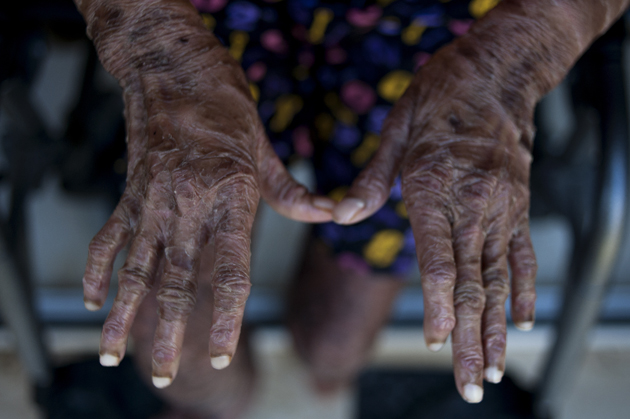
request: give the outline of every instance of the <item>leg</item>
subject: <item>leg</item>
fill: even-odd
[[[297,352],[307,364],[318,389],[327,392],[352,383],[367,360],[372,345],[378,332],[388,319],[393,301],[404,284],[400,279],[392,275],[360,272],[341,267],[321,243],[314,242],[309,248],[302,271],[293,285],[290,296],[289,323]]]

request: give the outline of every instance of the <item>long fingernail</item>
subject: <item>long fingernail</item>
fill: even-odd
[[[322,210],[329,212],[335,207],[336,203],[335,201],[329,198],[323,197],[313,197],[312,202],[315,207]]]
[[[120,357],[116,355],[110,354],[104,353],[106,354],[100,354],[100,358],[99,360],[101,365],[105,367],[111,367],[118,366],[120,363]]]
[[[152,376],[152,381],[154,386],[161,389],[169,386],[172,382],[173,381],[171,377],[162,377]]]
[[[441,350],[443,348],[444,344],[445,343],[435,342],[437,343],[432,343],[427,345],[428,349],[433,352],[437,352]]]
[[[525,322],[519,322],[515,323],[515,327],[520,330],[523,331],[530,331],[532,330],[534,326],[534,322],[532,321],[527,321]]]
[[[480,386],[473,384],[466,384],[463,389],[464,391],[464,399],[469,403],[478,403],[482,401],[483,395],[483,390]]]
[[[88,300],[84,300],[84,304],[86,309],[90,311],[96,311],[100,310],[101,306],[94,302]]]
[[[491,383],[495,383],[495,384],[500,382],[503,376],[503,371],[502,371],[498,368],[496,366],[492,366],[487,368],[484,370],[484,376],[487,381]]]
[[[217,370],[221,370],[226,368],[230,365],[232,357],[224,354],[223,356],[211,357],[211,364],[213,368]]]
[[[359,199],[355,198],[344,198],[336,207],[333,211],[333,218],[337,223],[341,224],[345,224],[350,223],[357,214],[360,211],[366,206],[365,202]]]

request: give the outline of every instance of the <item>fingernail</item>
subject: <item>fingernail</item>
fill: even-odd
[[[532,321],[527,321],[525,322],[521,322],[515,323],[515,327],[520,330],[523,331],[530,331],[532,330],[534,326],[534,322]]]
[[[90,311],[96,311],[100,310],[101,307],[97,304],[93,302],[88,300],[84,300],[84,304],[86,309]]]
[[[336,203],[335,201],[329,198],[321,197],[313,197],[312,201],[314,206],[319,209],[327,211],[331,211],[335,207]]]
[[[473,384],[466,384],[464,387],[464,399],[469,403],[478,403],[482,400],[483,396],[483,390],[480,386]]]
[[[333,212],[333,218],[337,223],[342,224],[346,224],[352,221],[356,214],[366,206],[365,202],[359,199],[355,198],[344,198],[336,207]]]
[[[173,381],[172,378],[168,377],[160,377],[152,376],[152,381],[154,386],[161,389],[166,387],[170,385]]]
[[[487,368],[484,370],[484,375],[487,381],[491,383],[495,383],[495,384],[500,382],[503,376],[503,371],[499,370],[496,366],[492,366]]]
[[[231,357],[227,355],[222,355],[224,356],[212,357],[211,358],[211,364],[213,368],[217,370],[220,370],[224,369],[230,365],[231,361]]]
[[[117,355],[107,354],[101,354],[100,357],[100,364],[105,367],[111,367],[118,366],[120,363],[120,359]]]
[[[427,345],[428,349],[433,352],[437,352],[441,350],[444,345],[444,343],[436,342],[437,343],[432,343]]]

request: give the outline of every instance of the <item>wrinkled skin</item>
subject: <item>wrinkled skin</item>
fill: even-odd
[[[265,137],[244,75],[239,65],[203,26],[199,17],[189,4],[165,4],[158,8],[124,7],[123,3],[112,2],[89,10],[98,18],[88,19],[88,28],[106,68],[119,79],[124,90],[129,158],[127,187],[112,217],[91,242],[84,282],[86,307],[100,309],[106,297],[114,259],[123,246],[130,242],[128,258],[119,273],[119,290],[103,329],[100,352],[103,365],[117,365],[124,355],[129,331],[142,300],[153,287],[158,287],[157,296],[159,318],[153,346],[153,376],[156,386],[168,386],[177,373],[186,322],[196,302],[200,252],[211,239],[214,245],[214,268],[210,279],[214,298],[209,353],[216,368],[226,368],[234,354],[240,332],[244,307],[249,291],[250,234],[260,194],[280,213],[305,221],[329,221],[333,201],[323,197],[314,197],[290,178]],[[160,284],[154,284],[158,269],[162,269]]]
[[[333,211],[334,220],[345,224],[357,222],[374,213],[386,200],[395,176],[401,172],[403,195],[415,237],[425,303],[424,334],[429,349],[439,350],[450,334],[452,338],[454,373],[458,389],[466,401],[479,402],[483,396],[482,381],[499,382],[505,369],[506,326],[505,303],[511,289],[512,318],[519,329],[531,330],[534,320],[536,262],[528,228],[529,188],[534,106],[541,97],[559,82],[589,43],[611,23],[626,6],[626,2],[549,2],[506,0],[473,26],[469,33],[436,53],[418,73],[384,124],[381,147],[368,167],[358,177],[344,199]],[[510,283],[508,264],[513,272]]]
[[[534,104],[563,77],[580,54],[626,8],[628,0],[590,1],[506,0],[475,25],[471,32],[437,53],[416,77],[385,123],[380,150],[336,208],[329,199],[312,196],[288,176],[265,138],[241,69],[203,26],[192,6],[185,0],[76,0],[105,68],[118,78],[124,90],[128,128],[129,164],[127,189],[115,213],[91,244],[84,282],[86,305],[94,310],[103,306],[115,254],[127,243],[131,243],[128,259],[119,274],[120,290],[103,330],[101,348],[104,364],[117,364],[124,354],[127,337],[139,304],[153,286],[158,286],[159,318],[153,348],[153,373],[156,385],[168,385],[176,374],[187,317],[195,303],[200,250],[211,240],[215,246],[215,266],[210,280],[214,297],[209,355],[223,368],[234,354],[249,288],[249,237],[259,194],[281,213],[301,221],[355,223],[376,212],[387,198],[391,184],[402,166],[403,192],[416,240],[425,298],[425,337],[430,347],[437,350],[452,333],[455,376],[459,391],[469,402],[479,401],[484,369],[490,382],[499,380],[505,366],[505,316],[503,305],[509,290],[507,265],[512,265],[512,314],[516,324],[529,329],[533,324],[535,261],[527,228],[529,161],[533,130],[531,120]],[[154,283],[157,270],[163,270],[159,285]]]

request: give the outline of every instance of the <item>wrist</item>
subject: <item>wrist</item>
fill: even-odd
[[[130,81],[144,75],[166,73],[175,71],[182,73],[187,69],[193,72],[196,67],[208,64],[208,59],[201,56],[213,51],[220,44],[213,34],[205,28],[201,19],[196,11],[188,1],[170,0],[144,0],[140,1],[120,0],[75,0],[87,23],[87,34],[93,41],[103,66],[125,87]]]
[[[619,16],[630,1],[626,0],[611,0],[600,2],[594,2],[590,0],[561,0],[552,2],[547,0],[504,0],[471,28],[469,33],[456,41],[458,52],[474,64],[478,71],[485,72],[484,76],[493,81],[503,99],[516,102],[520,106],[532,107],[549,91],[559,83],[576,61],[594,40],[606,30]]]

